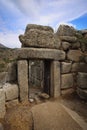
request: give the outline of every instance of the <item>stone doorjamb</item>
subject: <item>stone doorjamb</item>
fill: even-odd
[[[29,82],[28,81],[29,77],[27,76],[29,76],[28,71],[28,64],[27,60],[19,60],[18,63],[18,77],[19,91],[20,92],[19,96],[21,101],[26,100],[28,100],[29,94]],[[50,76],[51,79],[50,94],[51,97],[58,98],[56,97],[60,96],[60,62],[58,61],[53,60],[52,62],[51,60],[51,73],[50,71],[51,77]]]

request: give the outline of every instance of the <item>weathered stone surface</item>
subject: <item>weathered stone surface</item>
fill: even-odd
[[[87,72],[87,64],[83,62],[79,62],[81,63],[73,63],[72,66],[72,72]]]
[[[79,64],[79,70],[77,71],[82,72],[87,72],[87,64],[82,62],[80,63]]]
[[[69,42],[62,42],[62,47],[64,51],[65,49],[65,51],[69,49],[71,45]]]
[[[28,65],[27,60],[22,60],[18,61],[18,82],[19,86],[20,98],[21,101],[28,100],[28,92],[29,94],[28,87]]]
[[[34,58],[43,59],[49,59],[60,60],[64,60],[65,58],[65,52],[61,50],[53,49],[47,49],[39,48],[41,49],[35,48],[22,48],[17,50],[18,55],[18,59],[30,59],[28,58],[36,59]]]
[[[5,91],[6,101],[14,100],[12,99],[17,99],[19,94],[18,89],[18,85],[16,84],[12,84],[6,83],[3,87],[4,93]]]
[[[72,26],[64,25],[60,25],[57,32],[58,36],[74,36],[76,32],[76,31]]]
[[[77,93],[81,99],[83,99],[87,100],[87,89],[84,89],[84,90],[78,87],[77,88]]]
[[[87,90],[87,73],[85,73],[79,72],[77,78],[77,83],[80,88],[85,89],[86,88]]]
[[[0,72],[0,86],[2,86],[6,82],[6,75],[7,75],[7,72]],[[1,87],[0,87],[1,88]]]
[[[73,83],[74,83],[73,79],[73,75],[71,74],[65,74],[61,76],[61,81],[62,79],[61,83],[62,81],[61,85],[61,89],[65,89],[73,87]]]
[[[22,47],[32,47],[47,48],[54,48],[54,34],[50,32],[46,31],[42,31],[33,29],[31,29],[28,34],[22,35],[19,36],[19,38],[22,44]]]
[[[61,73],[69,73],[71,70],[71,63],[67,62],[61,62]]]
[[[80,43],[78,42],[74,43],[72,43],[72,49],[79,49],[80,47]]]
[[[70,50],[67,55],[67,58],[72,61],[76,61],[76,62],[80,61],[83,54],[80,50]]]
[[[5,103],[6,107],[6,108],[10,109],[8,108],[12,108],[18,105],[19,103],[18,99],[13,99],[15,100],[12,100],[8,102]]]
[[[53,27],[47,26],[45,26],[33,24],[29,24],[26,26],[25,33],[25,34],[29,32],[30,29],[37,29],[43,31],[41,30],[46,31],[53,32],[55,31],[51,28]]]
[[[56,49],[60,49],[61,47],[61,41],[57,35],[55,33],[54,35],[54,39],[55,37],[54,42],[54,48]]]
[[[60,62],[56,61],[53,61],[51,64],[51,77],[52,81],[51,79],[51,86],[50,91],[51,97],[52,95],[55,99],[56,98],[61,95],[61,93],[60,88],[61,90],[60,85]]]
[[[87,64],[87,55],[86,56],[85,54],[84,59]]]
[[[29,24],[31,25],[27,25],[25,32],[25,34],[24,35],[20,35],[19,38],[20,42],[21,40],[22,46],[23,47],[32,47],[47,48],[58,48],[59,44],[58,46],[54,41],[55,41],[53,30],[52,28],[48,26],[35,25],[31,24],[33,25]]]
[[[5,93],[3,89],[0,89],[0,118],[4,118],[6,110],[5,107]]]
[[[68,42],[73,43],[77,42],[77,38],[74,36],[59,36],[59,38],[63,41],[64,41]]]
[[[13,62],[8,64],[7,72],[6,81],[9,82],[13,82],[17,80],[17,66],[16,62]]]
[[[79,68],[79,63],[74,63],[72,64],[72,68],[71,72],[78,72]]]
[[[4,130],[2,123],[0,123],[0,130]]]

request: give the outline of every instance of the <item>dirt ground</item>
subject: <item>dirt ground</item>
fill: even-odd
[[[14,106],[12,106],[7,108],[7,112],[5,116],[5,118],[2,122],[2,123],[4,126],[4,130],[32,130],[33,124],[32,114],[31,111],[30,111],[33,106],[37,104],[36,102],[32,103],[26,102],[22,103],[20,103]],[[72,91],[70,92],[65,94],[60,97],[61,98],[55,99],[58,103],[58,101],[60,102],[69,108],[73,110],[79,114],[79,115],[83,117],[83,118],[87,123],[87,101],[85,101],[79,98],[80,97],[76,94],[77,93]],[[48,99],[53,102],[55,100],[53,99]]]
[[[15,106],[8,108],[7,107],[7,112],[5,116],[5,118],[3,122],[4,128],[4,130],[32,130],[32,123],[33,125],[32,120],[32,112],[31,114],[30,110],[33,105],[34,104],[30,104],[29,102],[23,102],[25,103],[20,103]]]
[[[60,100],[61,104],[62,103],[69,108],[77,113],[79,114],[77,115],[80,115],[87,123],[87,100],[84,100],[79,97],[76,92],[72,90],[72,91],[67,94],[67,93],[63,95],[62,96]]]

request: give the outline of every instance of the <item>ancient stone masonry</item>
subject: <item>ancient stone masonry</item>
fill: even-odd
[[[61,95],[63,90],[69,89],[71,88],[76,89],[81,98],[86,98],[87,100],[87,30],[83,30],[79,31],[67,25],[60,25],[56,33],[55,34],[53,30],[51,27],[38,25],[28,24],[25,30],[25,31],[24,35],[19,35],[19,39],[22,44],[22,48],[18,49],[17,50],[17,58],[15,63],[10,63],[8,66],[8,72],[6,72],[6,75],[4,79],[4,77],[5,73],[1,74],[0,75],[1,79],[0,90],[0,118],[4,117],[5,111],[5,103],[9,101],[15,100],[24,101],[29,99],[30,93],[30,89],[32,81],[32,80],[36,81],[34,85],[39,83],[39,85],[41,80],[42,82],[43,88],[43,92],[47,93],[51,97],[57,98],[57,97]],[[43,62],[42,66],[41,66],[37,64],[35,68],[32,66],[33,60],[38,60],[33,64],[37,63],[37,61],[41,60],[40,62]],[[40,69],[43,68],[42,70]]]

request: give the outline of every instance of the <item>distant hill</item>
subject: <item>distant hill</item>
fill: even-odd
[[[11,62],[15,60],[17,54],[16,49],[12,49],[7,47],[0,43],[0,72],[6,71],[7,70],[7,66],[9,62]]]
[[[0,43],[0,48],[9,48],[4,45]]]

